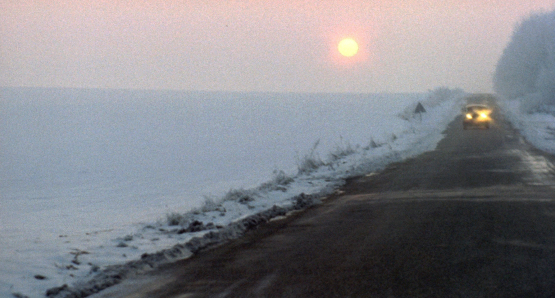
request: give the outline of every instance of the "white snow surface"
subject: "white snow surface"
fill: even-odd
[[[520,101],[513,100],[500,100],[499,102],[504,114],[512,124],[526,140],[528,143],[541,150],[555,155],[555,117],[552,113],[542,112],[530,113],[522,110]]]
[[[459,113],[466,94],[460,90],[441,88],[420,94],[333,94],[251,93],[5,88],[0,90],[0,237],[0,297],[43,297],[48,289],[66,285],[77,290],[115,265],[128,263],[173,248],[172,254],[164,259],[149,259],[149,264],[189,257],[191,246],[183,246],[194,238],[220,231],[248,217],[271,209],[290,210],[303,195],[325,196],[341,186],[346,178],[378,171],[388,164],[434,149],[448,123]],[[420,101],[427,111],[419,115],[412,113]]]

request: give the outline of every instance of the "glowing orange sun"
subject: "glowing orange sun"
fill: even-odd
[[[351,57],[357,54],[359,47],[357,43],[354,39],[350,38],[346,38],[342,40],[341,40],[338,45],[338,50],[340,54],[346,57]]]

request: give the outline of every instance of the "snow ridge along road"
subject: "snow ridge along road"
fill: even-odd
[[[166,220],[142,223],[134,230],[101,236],[108,241],[103,242],[98,238],[84,240],[88,242],[81,246],[70,239],[63,239],[72,249],[65,257],[58,254],[53,267],[47,256],[37,258],[54,271],[40,274],[48,278],[39,282],[27,279],[16,280],[18,276],[28,277],[34,274],[9,271],[13,282],[4,288],[14,295],[36,297],[48,293],[50,297],[86,297],[116,284],[136,274],[143,274],[163,264],[190,257],[198,248],[235,238],[243,234],[242,221],[252,227],[251,220],[264,222],[273,211],[276,215],[298,205],[298,198],[330,194],[345,184],[345,179],[381,170],[390,163],[400,161],[433,149],[442,138],[444,129],[460,111],[460,107],[466,94],[461,90],[439,88],[428,93],[408,98],[404,95],[386,96],[365,94],[363,98],[375,99],[383,103],[393,101],[391,106],[384,109],[375,106],[378,110],[370,113],[344,112],[338,114],[343,120],[339,123],[332,117],[327,120],[310,121],[314,130],[319,131],[320,121],[323,126],[336,126],[351,136],[347,140],[339,136],[340,142],[333,147],[321,145],[298,160],[297,174],[287,174],[282,171],[274,171],[274,178],[253,188],[230,189],[227,194],[220,198],[211,196],[206,199],[204,206],[190,210],[169,209]],[[413,114],[419,101],[428,111],[423,115]],[[350,107],[370,104],[357,96],[359,103],[349,101]],[[81,265],[74,265],[74,248],[78,248],[80,253],[78,261]],[[317,95],[318,103],[329,95]],[[332,140],[338,138],[327,136],[322,143]],[[385,138],[375,138],[377,130]],[[356,126],[349,126],[346,122],[358,122]],[[312,138],[304,132],[298,132],[306,138]],[[334,100],[344,95],[331,95]],[[328,152],[327,157],[320,157],[323,152]],[[315,106],[316,110],[328,108]],[[293,94],[294,99],[302,95]],[[233,176],[234,172],[230,170],[229,175]]]
[[[0,178],[2,200],[0,232],[6,241],[0,242],[0,297],[41,297],[67,284],[65,294],[81,297],[95,293],[120,281],[134,271],[141,272],[192,255],[183,245],[207,234],[213,235],[230,225],[277,207],[286,209],[296,204],[295,198],[303,193],[312,195],[335,190],[344,184],[347,178],[382,169],[388,164],[432,150],[442,138],[444,129],[459,112],[464,91],[439,88],[426,93],[408,94],[344,94],[156,91],[46,88],[2,88],[1,119],[7,124],[1,126],[0,138],[4,140],[0,156]],[[428,111],[419,117],[412,114],[419,101]],[[36,138],[46,133],[53,138]]]
[[[435,150],[390,166],[378,174],[371,174],[351,179],[341,190],[342,194],[334,195],[319,205],[284,219],[271,222],[249,232],[243,237],[228,244],[210,248],[188,259],[165,265],[154,272],[111,288],[92,297],[465,297],[552,297],[555,293],[555,236],[554,158],[529,146],[496,109],[492,115],[495,120],[490,130],[462,130],[462,118],[458,117],[446,129],[446,135]],[[490,96],[473,100],[492,100]]]

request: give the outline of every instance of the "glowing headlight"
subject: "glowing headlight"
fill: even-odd
[[[489,116],[485,113],[482,113],[480,114],[481,118],[486,118]]]
[[[468,119],[472,119],[472,115],[470,114],[466,114],[466,118]]]

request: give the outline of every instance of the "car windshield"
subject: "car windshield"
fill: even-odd
[[[477,112],[489,109],[485,106],[467,106],[467,112]]]

